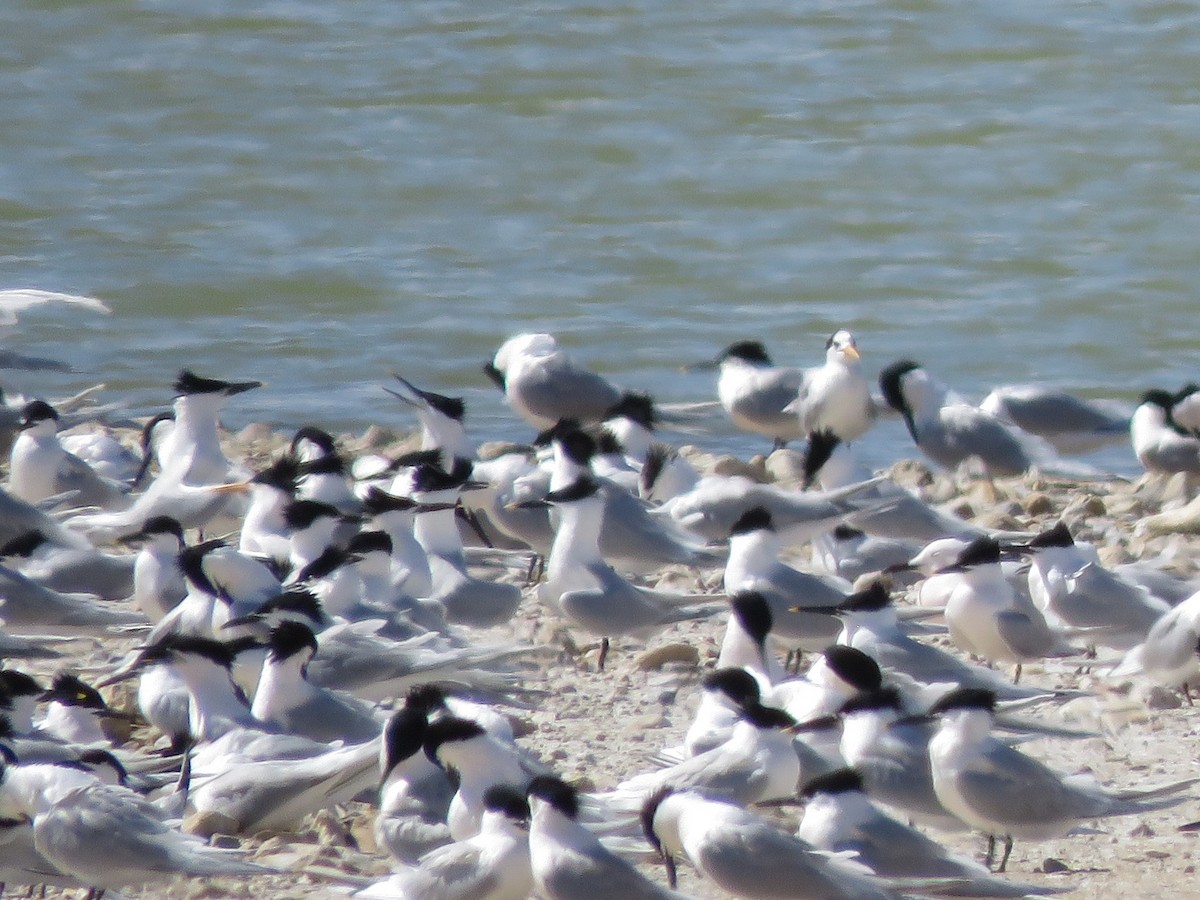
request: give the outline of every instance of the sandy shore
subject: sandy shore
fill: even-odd
[[[682,625],[663,633],[648,646],[685,645],[696,650],[696,660],[653,664],[640,643],[618,642],[605,672],[596,672],[594,650],[573,643],[552,614],[529,596],[510,625],[481,634],[482,639],[514,638],[546,649],[526,662],[528,685],[545,691],[534,709],[513,712],[527,734],[522,740],[569,779],[601,790],[648,766],[644,757],[682,737],[698,698],[698,680],[713,666],[723,629],[722,620]],[[1136,526],[1145,516],[1180,507],[1188,497],[1180,480],[1064,482],[1031,475],[989,484],[929,474],[922,465],[906,461],[893,468],[898,481],[967,518],[994,527],[1034,531],[1063,518],[1076,536],[1100,544],[1106,563],[1171,555],[1170,567],[1187,576],[1196,572],[1200,539],[1193,535],[1143,535]],[[1164,691],[1149,696],[1140,685],[1113,682],[1078,659],[1026,667],[1025,680],[1045,687],[1086,689],[1094,694],[1063,707],[1032,713],[1094,730],[1103,736],[1078,741],[1044,740],[1024,745],[1026,751],[1063,772],[1092,771],[1107,785],[1122,787],[1196,776],[1198,712]],[[1153,815],[1107,820],[1090,833],[1046,842],[1017,844],[1008,870],[1014,878],[1074,889],[1079,898],[1187,896],[1195,889],[1196,836],[1176,829],[1200,818],[1200,798]],[[354,880],[385,875],[390,866],[373,848],[369,832],[374,810],[363,803],[316,816],[300,834],[215,838],[224,845],[247,847],[254,858],[290,873],[242,882],[184,882],[127,893],[143,897],[310,897],[330,894],[339,872]],[[282,440],[260,425],[231,437],[230,455],[263,460]],[[82,669],[109,668],[133,641],[111,642],[89,648]],[[793,462],[785,450],[768,461],[720,462],[768,477],[767,471],[786,477]],[[705,573],[702,584],[689,572],[671,571],[654,580],[693,590],[718,588],[720,572]],[[683,866],[679,888],[700,898],[726,896]],[[376,431],[342,441],[349,450],[394,443],[392,435]],[[983,839],[962,834],[948,841],[965,852],[979,853]],[[141,745],[154,736],[137,729],[129,744]],[[30,668],[48,676],[60,667],[46,663]],[[794,827],[795,811],[779,815],[783,825]],[[693,453],[702,466],[714,467],[718,460]],[[117,705],[130,703],[127,691],[112,696]],[[806,548],[796,548],[796,560],[806,561]]]

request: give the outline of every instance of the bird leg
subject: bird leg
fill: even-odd
[[[1013,681],[1014,685],[1019,684],[1020,679],[1022,672],[1022,667],[1021,663],[1017,663],[1015,670],[1014,675]]]
[[[604,669],[606,660],[610,646],[610,642],[608,638],[604,637],[601,642],[598,660],[598,670],[602,672]]]
[[[677,872],[673,856],[664,852],[662,858],[668,881],[668,886],[672,889],[677,888]]]
[[[1186,681],[1182,686],[1182,691],[1189,707],[1195,706],[1191,695],[1189,686]]]
[[[995,871],[998,873],[1002,873],[1006,871],[1006,867],[1013,848],[1014,841],[1012,835],[1006,835],[1004,839],[1004,851],[999,865]]]
[[[987,837],[986,853],[985,851],[984,862],[985,867],[991,870],[994,862],[995,854],[995,836],[990,834]]]
[[[544,574],[544,558],[539,554],[535,553],[530,556],[529,566],[526,577],[526,586],[531,586],[541,581]]]

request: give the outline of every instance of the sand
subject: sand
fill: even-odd
[[[660,747],[680,741],[698,698],[700,678],[713,667],[723,629],[721,620],[675,626],[649,643],[616,642],[606,672],[596,671],[596,653],[583,636],[569,634],[551,612],[529,595],[511,624],[480,634],[483,639],[516,639],[544,649],[524,662],[527,685],[543,690],[533,709],[511,711],[525,734],[521,740],[568,779],[588,788],[603,789],[650,767],[646,758]],[[1179,574],[1195,574],[1199,538],[1192,534],[1143,534],[1137,523],[1149,515],[1181,509],[1190,495],[1182,479],[1063,481],[1032,474],[990,485],[964,477],[933,476],[919,463],[905,462],[892,469],[898,480],[963,516],[989,526],[1035,531],[1063,518],[1077,537],[1097,542],[1107,563],[1167,554]],[[1085,689],[1093,696],[1031,713],[1096,731],[1100,736],[1083,740],[1041,740],[1023,745],[1025,751],[1065,773],[1091,770],[1103,783],[1119,788],[1195,776],[1198,714],[1171,692],[1113,680],[1081,659],[1027,666],[1023,680],[1046,687]],[[1087,833],[1050,841],[1017,843],[1008,869],[1012,878],[1070,888],[1078,898],[1186,896],[1194,892],[1196,836],[1178,827],[1200,819],[1200,799],[1191,799],[1167,811],[1099,822]],[[370,827],[374,810],[359,802],[312,817],[297,834],[213,838],[224,846],[242,846],[256,859],[286,873],[244,881],[176,881],[125,893],[137,897],[309,897],[332,895],[340,882],[355,883],[387,874],[390,865],[372,846]],[[704,467],[742,470],[767,480],[796,470],[787,450],[746,463],[689,452]],[[262,460],[283,441],[263,426],[252,426],[230,440],[230,453]],[[651,580],[690,590],[717,590],[721,574],[668,571]],[[133,641],[108,641],[86,650],[83,669],[108,668]],[[726,896],[682,865],[680,889],[701,898]],[[342,441],[348,449],[395,444],[394,436],[376,431]],[[964,853],[980,854],[983,838],[966,834],[945,839]],[[156,737],[138,728],[128,746],[142,746]],[[798,812],[773,813],[784,827],[793,828]],[[130,704],[128,689],[110,694],[116,705]],[[58,666],[45,664],[30,668],[49,676]],[[662,880],[662,871],[647,865],[650,876]],[[802,563],[808,552],[800,547],[795,558]]]

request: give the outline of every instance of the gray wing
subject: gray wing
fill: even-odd
[[[965,802],[983,818],[1015,828],[1023,826],[1052,826],[1056,822],[1091,817],[1102,814],[1107,804],[1098,798],[1065,785],[1061,777],[1040,763],[999,742],[991,742],[979,766],[958,774],[955,783]]]
[[[764,823],[742,823],[739,828],[723,831],[716,839],[707,841],[701,849],[697,867],[725,890],[738,896],[762,898],[820,898],[824,900],[896,897],[891,892],[875,884],[867,876],[859,876],[833,864],[828,857],[804,842]]]
[[[671,606],[657,601],[628,582],[607,565],[599,563],[587,567],[599,585],[597,589],[568,591],[559,598],[561,608],[578,626],[595,634],[611,636],[630,634],[676,622],[707,616],[713,610]]]
[[[1167,609],[1167,604],[1152,601],[1144,591],[1098,565],[1088,564],[1068,579],[1069,590],[1053,600],[1052,605],[1055,613],[1072,626],[1088,628],[1105,627],[1137,632],[1144,636]]]
[[[575,418],[585,422],[599,422],[606,412],[620,400],[620,391],[600,375],[576,367],[565,361],[559,365],[530,371],[516,386],[525,405],[536,414],[555,421],[562,418]]]
[[[93,601],[84,597],[63,595],[37,584],[8,567],[0,566],[0,615],[11,631],[18,633],[24,629],[51,629],[68,632],[99,633],[110,627],[144,624],[146,620],[141,614]]]
[[[484,866],[480,848],[470,843],[457,843],[432,850],[420,858],[419,865],[402,883],[402,895],[411,900],[484,900],[496,884],[497,879],[494,873]]]
[[[147,874],[250,874],[262,870],[168,827],[160,810],[128,791],[97,786],[67,795],[50,810],[35,820],[35,846],[57,867],[95,886],[119,886],[147,881]]]
[[[1041,659],[1053,649],[1055,640],[1041,613],[1034,610],[1028,611],[1008,610],[995,614],[996,624],[999,635],[1016,657],[1023,659]]]
[[[794,413],[784,412],[784,408],[796,400],[803,384],[803,371],[793,368],[780,368],[756,378],[754,388],[735,399],[728,411],[733,418],[741,418],[762,423],[773,423],[783,431],[800,433],[800,418]]]
[[[669,900],[680,896],[646,879],[628,862],[597,845],[584,849],[561,846],[556,848],[555,865],[550,869],[534,870],[540,894],[551,900],[644,900]]]
[[[1148,666],[1155,669],[1168,670],[1180,669],[1186,666],[1196,657],[1199,636],[1193,626],[1180,615],[1169,614],[1162,617],[1151,629],[1144,643],[1144,651]]]
[[[348,743],[361,743],[372,739],[381,733],[383,723],[376,719],[371,706],[329,693],[322,693],[295,707],[282,716],[280,723],[285,730],[322,742],[342,740]]]
[[[57,492],[79,491],[79,495],[74,505],[99,507],[106,509],[119,509],[129,505],[128,493],[123,486],[98,474],[83,460],[71,453],[66,453],[59,467],[57,481]]]
[[[122,600],[133,594],[133,573],[136,555],[112,556],[93,552],[70,549],[65,549],[53,554],[47,561],[47,565],[31,575],[34,580],[53,590],[68,593],[93,593],[107,600]]]
[[[924,452],[941,465],[952,468],[970,457],[979,457],[991,472],[1002,475],[1019,475],[1030,466],[1031,461],[1017,437],[998,419],[974,407],[963,404],[944,407],[940,412],[938,422],[919,431],[919,445]]]
[[[1004,417],[1025,431],[1048,438],[1064,432],[1109,432],[1123,438],[1127,435],[1130,416],[1117,414],[1061,390],[1034,386],[997,388],[980,406]]]
[[[444,608],[447,622],[482,628],[501,625],[509,621],[515,613],[521,601],[521,591],[518,585],[487,581],[466,576],[457,580],[452,586],[430,598],[441,603]]]
[[[1183,471],[1192,472],[1200,472],[1200,440],[1176,434],[1172,432],[1164,432],[1163,436],[1155,446],[1146,451],[1145,455],[1152,467],[1171,472]]]
[[[600,546],[602,556],[621,566],[622,571],[651,572],[669,564],[698,565],[719,563],[719,557],[702,548],[697,538],[672,521],[652,516],[644,503],[629,492],[609,484],[604,490],[605,504]]]
[[[928,751],[928,743],[932,729],[927,724],[892,726],[884,740],[877,743],[869,756],[859,761],[856,767],[861,770],[868,795],[882,803],[902,810],[907,814],[926,821],[950,822],[953,818],[936,797]]]

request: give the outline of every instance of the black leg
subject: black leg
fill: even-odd
[[[995,835],[987,835],[987,842],[984,860],[984,864],[987,869],[991,870],[995,859]]]
[[[1005,872],[1008,861],[1012,851],[1014,841],[1011,835],[1006,835],[1004,841],[1004,851],[999,865],[995,871],[1001,873]]]
[[[598,661],[598,671],[604,671],[606,661],[610,647],[610,641],[606,636],[601,642],[600,651]]]

